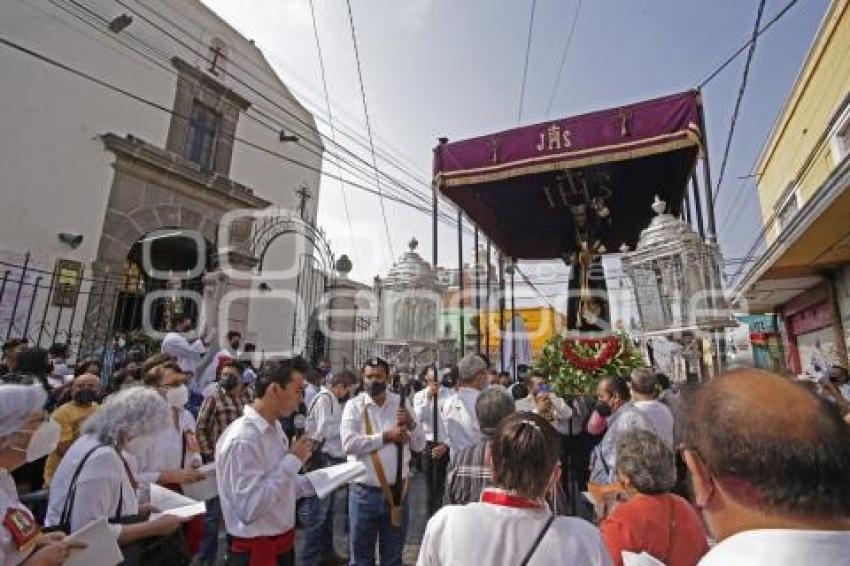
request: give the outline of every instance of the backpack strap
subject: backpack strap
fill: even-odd
[[[534,541],[532,546],[529,550],[520,564],[520,566],[527,566],[554,521],[556,515],[551,514]]]

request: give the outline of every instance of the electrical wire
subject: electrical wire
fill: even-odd
[[[582,0],[578,0],[575,14],[561,55],[555,82],[547,106],[545,113],[547,117],[551,115],[551,110],[559,88],[561,83],[564,68],[579,18],[582,6]]]
[[[524,62],[519,101],[517,116],[517,123],[521,122],[524,100],[524,96],[526,87],[527,75],[533,29],[534,20],[536,8],[536,0],[532,0],[531,10],[530,14]]]
[[[712,71],[702,80],[698,83],[696,89],[700,90],[715,78],[759,37],[784,16],[799,0],[790,0],[765,26],[759,29],[755,36],[740,47]]]
[[[377,164],[372,133],[364,82],[362,72],[362,68],[356,34],[356,29],[350,0],[346,0],[348,14],[357,72],[363,107],[373,164],[376,171],[376,184],[378,189],[381,212],[385,229],[387,242],[391,258],[395,257],[393,250],[386,211],[381,190],[380,180],[377,174]]]
[[[326,77],[326,73],[315,11],[313,0],[308,0],[310,9],[317,52],[319,60],[320,71],[327,113],[331,130],[331,137],[335,142],[336,138],[336,129],[333,123],[333,119],[328,87]],[[353,228],[345,183],[340,182],[340,187],[343,199],[344,210],[349,231],[350,245],[352,250],[355,251],[355,241]],[[341,167],[338,166],[338,172],[341,177]]]
[[[717,200],[722,190],[722,184],[726,170],[730,150],[741,105],[746,88],[759,33],[759,28],[765,6],[766,0],[760,0],[758,7],[751,40],[745,63],[740,86],[737,95],[722,160],[716,188],[714,195],[713,205],[716,210],[717,204]],[[706,190],[712,190],[710,186]]]

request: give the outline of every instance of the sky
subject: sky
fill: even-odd
[[[536,0],[521,116],[519,112],[532,0],[350,0],[371,127],[379,154],[378,168],[429,194],[432,150],[439,136],[456,140],[514,127],[634,102],[695,87],[715,67],[750,38],[759,0]],[[721,249],[732,274],[761,227],[757,197],[749,175],[795,79],[830,0],[801,0],[758,40],[716,213]],[[329,233],[336,256],[346,253],[355,265],[351,276],[367,283],[377,274],[384,275],[412,237],[420,240],[419,253],[431,259],[431,216],[385,200],[390,245],[387,240],[378,197],[324,176],[320,190],[318,223]],[[326,105],[309,0],[202,0],[262,50],[276,71],[306,107],[325,115]],[[337,140],[367,160],[371,160],[348,11],[343,0],[313,0],[334,123],[343,132],[355,132],[362,145],[337,133]],[[716,183],[745,59],[743,55],[703,89],[710,157]],[[439,234],[439,264],[457,266],[457,230],[441,224]],[[547,269],[557,281],[537,288],[551,299],[563,289],[563,268]],[[766,23],[786,4],[787,0],[767,0],[762,23]],[[577,12],[579,16],[566,55],[560,84],[556,84],[557,71]],[[528,302],[541,302],[536,292],[519,285],[516,292]],[[465,261],[472,248],[472,237],[464,240]],[[539,282],[534,265],[524,265],[523,269]],[[327,124],[319,124],[323,134],[332,135]],[[336,174],[336,167],[326,162],[324,170]],[[381,183],[384,192],[395,190]]]

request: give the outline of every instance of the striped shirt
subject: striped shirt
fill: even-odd
[[[249,389],[244,387],[240,395],[235,397],[226,392],[220,387],[216,387],[213,393],[204,399],[197,417],[196,431],[199,447],[202,455],[209,460],[213,458],[217,441],[227,427],[238,418],[242,416],[244,407],[253,402],[253,396]]]
[[[446,487],[444,497],[444,503],[462,505],[479,501],[481,492],[492,483],[492,474],[486,458],[489,447],[489,440],[483,439],[477,443],[464,449],[452,460],[447,473]]]

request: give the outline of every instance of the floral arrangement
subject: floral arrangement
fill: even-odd
[[[549,377],[556,392],[561,395],[571,395],[594,393],[599,378],[609,375],[627,375],[632,369],[646,365],[640,353],[633,345],[629,337],[624,333],[595,338],[566,338],[561,335],[552,336],[544,346],[534,365],[535,370]]]

